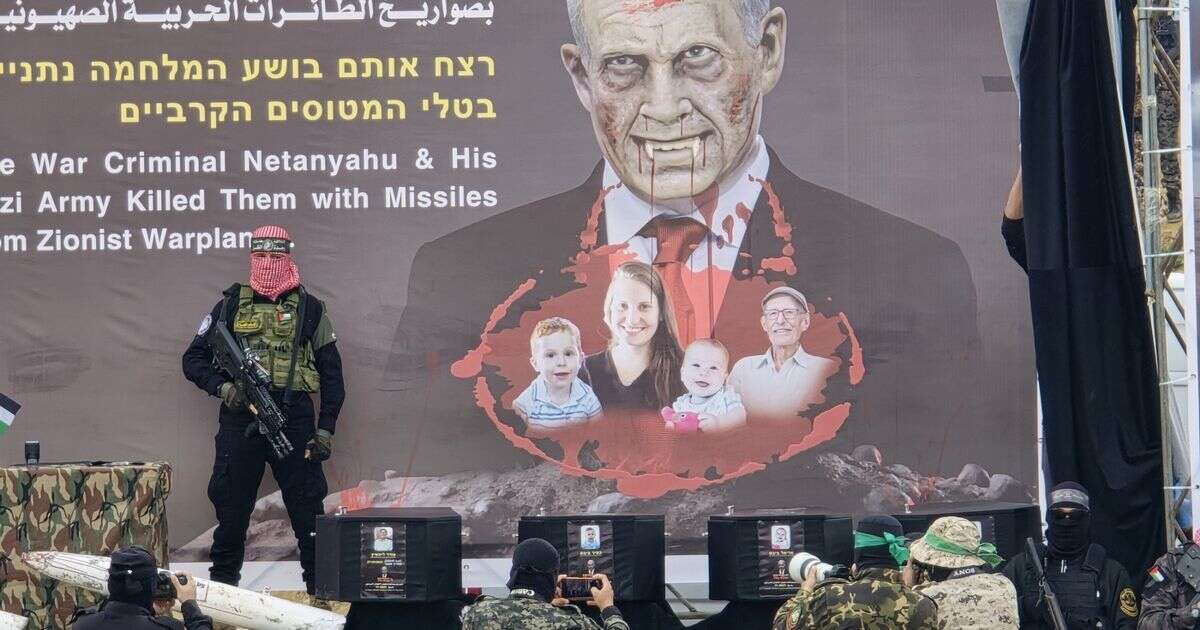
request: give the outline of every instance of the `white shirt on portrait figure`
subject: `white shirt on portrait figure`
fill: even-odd
[[[742,165],[718,184],[718,197],[708,234],[686,261],[686,268],[697,273],[709,269],[709,248],[712,250],[713,268],[731,272],[735,267],[748,222],[737,217],[737,206],[742,203],[751,214],[762,192],[762,185],[750,177],[765,180],[771,163],[764,141],[758,136]],[[692,199],[655,200],[654,208],[623,185],[610,191],[604,201],[604,219],[608,244],[626,243],[629,252],[639,261],[652,263],[657,252],[657,239],[637,235],[653,217],[669,213],[690,217],[704,225],[704,218]],[[704,281],[684,284],[692,305],[697,305],[692,331],[681,331],[686,338],[709,336],[719,314],[731,274],[713,274]],[[620,179],[611,165],[606,164],[603,179],[605,189],[620,184]],[[729,216],[733,225],[728,240],[723,224]],[[699,305],[711,305],[711,310]],[[616,256],[611,259],[615,268]]]
[[[677,398],[672,405],[672,409],[676,412],[692,412],[698,414],[710,414],[716,416],[724,414],[737,407],[742,407],[743,403],[741,397],[727,385],[710,396],[704,397],[686,393]]]
[[[765,354],[745,357],[737,361],[730,373],[727,385],[739,393],[746,409],[749,422],[780,422],[798,418],[812,405],[821,401],[821,393],[828,378],[836,372],[838,361],[812,355],[799,348],[777,371],[770,348]]]
[[[693,271],[703,271],[708,265],[708,241],[712,244],[714,262],[718,269],[732,270],[737,261],[737,256],[748,225],[736,215],[739,202],[753,213],[763,186],[759,183],[749,177],[766,180],[770,165],[769,155],[762,137],[757,136],[741,167],[718,184],[718,198],[708,236],[687,260],[687,267]],[[636,235],[651,219],[661,214],[674,213],[680,216],[689,216],[704,225],[704,217],[691,199],[655,200],[655,206],[652,210],[649,204],[623,185],[612,190],[605,198],[605,226],[608,244],[627,243],[629,251],[635,254],[638,260],[648,263],[652,262],[657,251],[657,239]],[[603,177],[603,187],[609,188],[622,182],[615,170],[606,162]],[[733,217],[732,239],[726,241],[726,233],[722,226],[726,217]],[[693,295],[693,303],[699,303]]]

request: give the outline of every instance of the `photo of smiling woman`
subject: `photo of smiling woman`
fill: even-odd
[[[651,266],[641,262],[631,261],[619,265],[615,271],[604,301],[604,320],[611,336],[607,350],[585,358],[585,374],[605,411],[616,409],[645,410],[656,417],[662,407],[668,406],[685,391],[679,375],[682,357],[673,313],[661,279]]]

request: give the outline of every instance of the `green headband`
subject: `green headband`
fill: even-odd
[[[1004,561],[997,553],[993,544],[981,542],[976,550],[971,550],[942,538],[931,532],[927,532],[922,539],[927,546],[935,550],[958,556],[975,556],[985,561],[994,568]]]
[[[909,552],[906,546],[906,539],[883,531],[881,537],[855,530],[854,535],[854,549],[858,549],[882,546],[887,546],[888,550],[899,566],[904,566],[908,562]]]

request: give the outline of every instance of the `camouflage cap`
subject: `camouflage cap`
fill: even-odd
[[[933,522],[923,537],[910,545],[911,558],[920,563],[932,566],[946,568],[960,568],[990,564],[980,554],[985,552],[981,548],[981,538],[979,528],[972,522],[960,517],[941,517]]]

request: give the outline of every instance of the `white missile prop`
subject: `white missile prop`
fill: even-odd
[[[196,581],[197,595],[196,600],[201,610],[215,621],[251,630],[341,630],[345,624],[345,618],[334,613],[255,592],[199,578],[192,577]],[[107,595],[107,583],[110,559],[105,557],[59,552],[28,552],[21,555],[21,560],[31,568],[51,578],[77,587]]]
[[[2,611],[0,611],[0,630],[24,630],[27,625],[28,619],[25,617]]]

